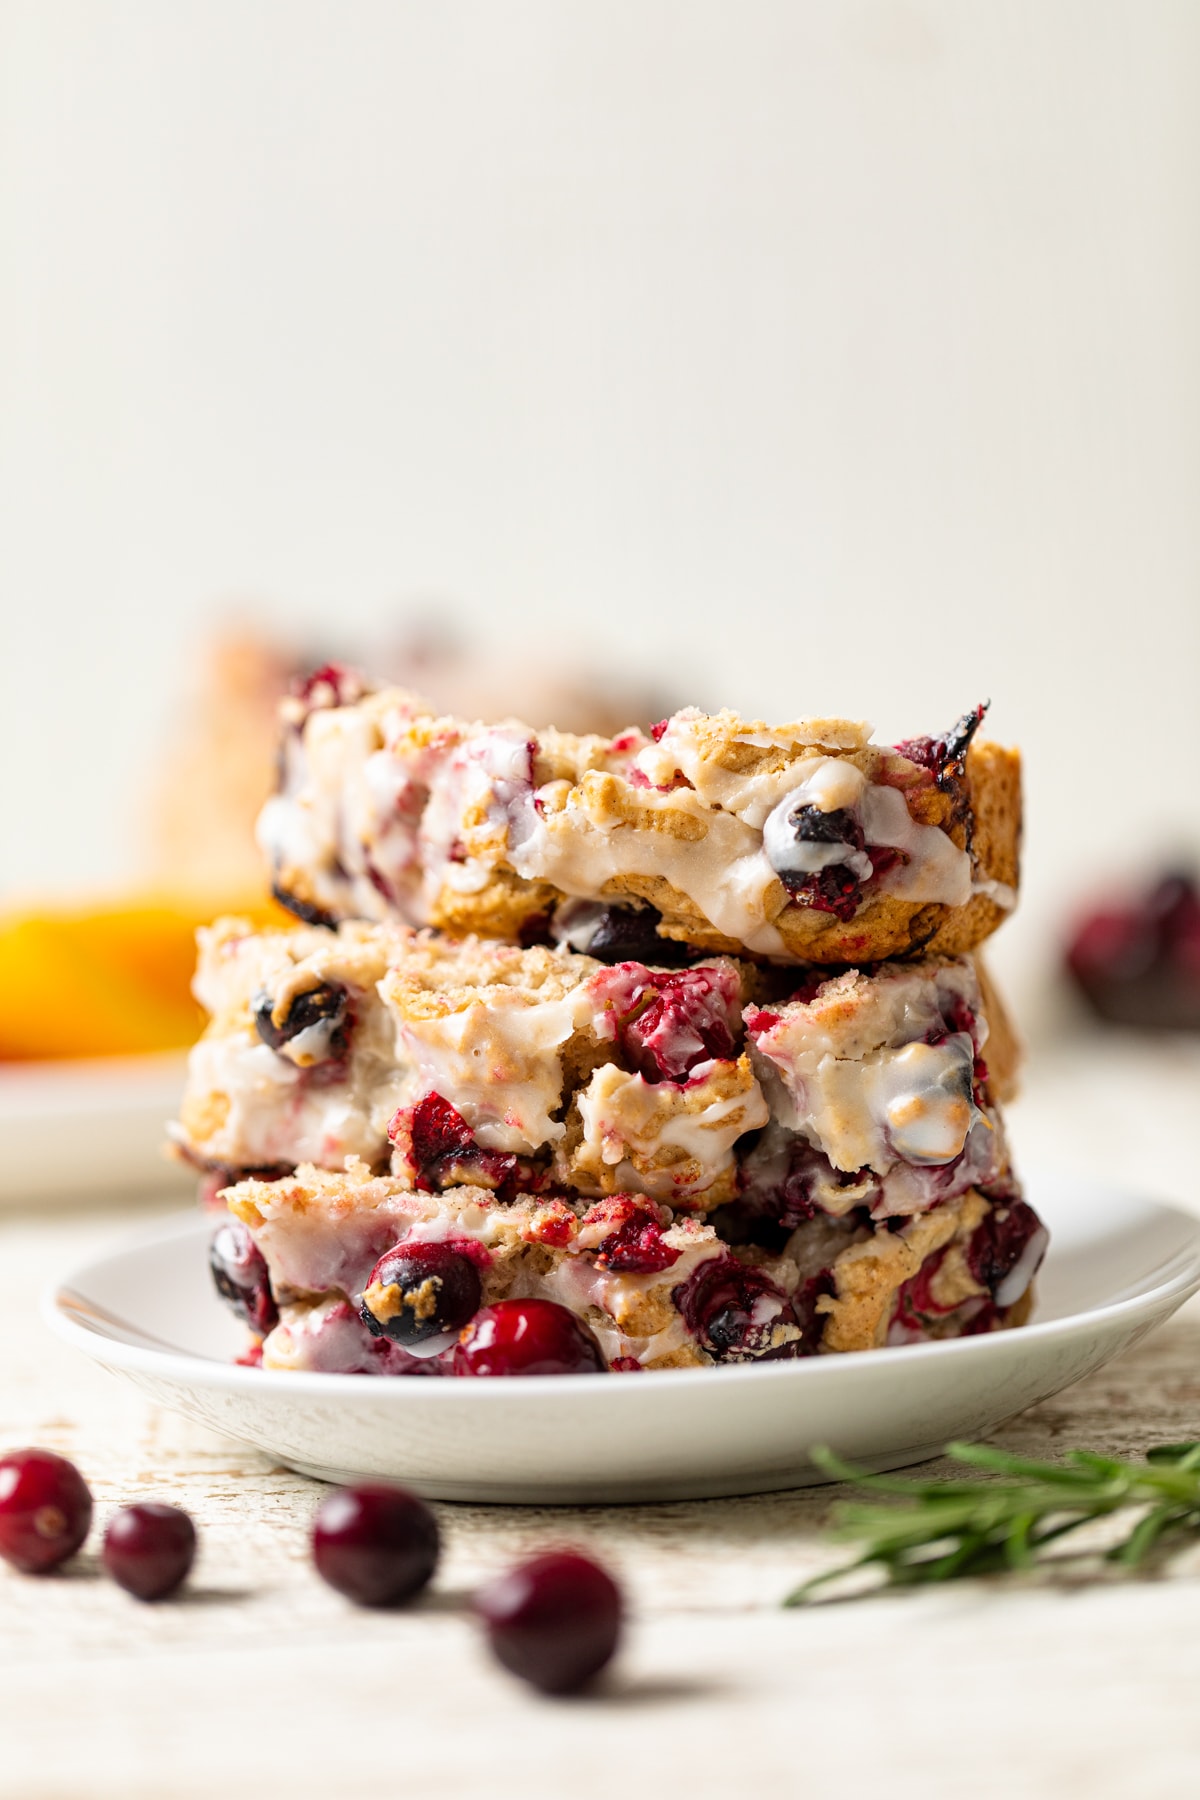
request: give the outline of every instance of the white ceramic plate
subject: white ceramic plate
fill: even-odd
[[[229,1365],[245,1338],[211,1291],[204,1249],[212,1222],[189,1215],[77,1270],[46,1298],[46,1319],[60,1335],[164,1404],[325,1480],[389,1477],[444,1499],[538,1503],[667,1500],[767,1491],[820,1480],[808,1457],[817,1443],[878,1470],[929,1458],[951,1437],[975,1437],[1097,1369],[1168,1316],[1200,1286],[1200,1222],[1174,1209],[1089,1183],[1052,1178],[1029,1183],[1030,1196],[1052,1231],[1052,1248],[1040,1278],[1036,1321],[1020,1331],[868,1353],[718,1369],[650,1372],[603,1379],[585,1376],[456,1381],[266,1372]]]
[[[65,1061],[0,1064],[0,1206],[56,1198],[108,1200],[117,1192],[184,1191],[196,1178],[181,1169],[175,1173],[163,1156],[167,1121],[177,1114],[186,1068],[185,1053],[172,1053]]]

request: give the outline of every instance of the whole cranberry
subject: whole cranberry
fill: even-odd
[[[417,1344],[437,1334],[461,1329],[478,1310],[482,1292],[479,1271],[471,1258],[442,1240],[400,1244],[381,1258],[372,1272],[363,1297],[361,1317],[373,1335],[387,1337],[403,1345]]]
[[[0,1555],[24,1573],[43,1573],[58,1566],[77,1551],[87,1537],[92,1517],[92,1494],[73,1463],[53,1453],[29,1447],[12,1452],[0,1459]]]
[[[478,1592],[473,1602],[487,1629],[492,1650],[504,1667],[546,1693],[561,1694],[578,1690],[610,1661],[619,1640],[623,1608],[621,1591],[610,1575],[594,1561],[574,1551],[549,1552],[517,1565]]]
[[[108,1574],[127,1591],[143,1601],[154,1601],[173,1593],[183,1583],[194,1561],[197,1539],[196,1529],[188,1513],[176,1507],[155,1502],[139,1502],[120,1509],[109,1522],[102,1545],[102,1563]]]
[[[210,1269],[217,1291],[253,1331],[264,1337],[278,1322],[278,1309],[271,1289],[265,1260],[244,1223],[231,1216],[224,1219],[216,1230],[210,1246]]]
[[[440,1542],[436,1519],[424,1502],[409,1490],[383,1483],[366,1483],[336,1490],[318,1509],[312,1529],[312,1550],[316,1569],[327,1583],[361,1606],[393,1606],[412,1597],[429,1582],[438,1561]]]
[[[471,1377],[582,1374],[606,1372],[605,1360],[599,1344],[587,1326],[564,1306],[544,1299],[510,1299],[481,1309],[463,1332],[453,1354],[454,1375]]]

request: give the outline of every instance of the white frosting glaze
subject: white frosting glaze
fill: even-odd
[[[867,783],[855,765],[838,758],[815,758],[811,771],[800,785],[790,790],[771,812],[763,827],[763,846],[771,866],[780,873],[813,874],[826,867],[843,864],[862,882],[870,878],[872,871],[870,857],[844,842],[803,841],[797,834],[792,819],[801,807],[814,806],[821,812],[857,809]]]
[[[987,1038],[973,968],[965,961],[940,965],[933,977],[919,968],[894,968],[869,979],[853,973],[826,982],[814,1002],[790,1002],[749,1019],[751,1058],[775,1119],[821,1149],[835,1168],[850,1173],[866,1167],[883,1176],[900,1161],[917,1166],[945,1164],[960,1155],[981,1115],[971,1095],[974,1054]],[[952,1012],[956,1003],[964,1003],[975,1019],[976,1040],[966,1030],[945,1034],[943,1008]],[[929,1036],[941,1036],[934,1045],[922,1041]]]
[[[733,1164],[733,1145],[744,1134],[767,1123],[769,1112],[759,1084],[727,1097],[717,1095],[696,1110],[687,1110],[688,1091],[665,1083],[652,1084],[611,1064],[599,1068],[576,1098],[584,1137],[575,1159],[581,1170],[594,1160],[617,1170],[621,1186],[665,1200],[690,1196],[711,1187]],[[703,1083],[707,1075],[723,1065],[709,1064],[692,1071],[692,1083]],[[686,1161],[665,1158],[661,1167],[652,1166],[667,1148],[683,1150]]]
[[[397,1012],[396,1031],[399,1048],[416,1070],[416,1092],[437,1092],[460,1112],[484,1148],[526,1155],[561,1139],[566,1127],[552,1116],[562,1104],[563,1076],[561,1048],[590,1017],[591,1003],[582,988],[554,1001],[533,1002],[517,990],[498,985],[488,990],[488,998],[439,1017],[417,1018]]]
[[[332,910],[380,920],[395,911],[414,924],[427,921],[445,886],[463,894],[481,893],[502,863],[527,880],[546,880],[574,898],[595,899],[607,883],[631,876],[663,879],[693,903],[714,928],[760,955],[787,955],[773,919],[781,904],[777,872],[814,873],[840,859],[860,878],[907,902],[963,905],[975,890],[1009,903],[1001,884],[972,883],[972,861],[940,828],[914,822],[899,790],[868,782],[847,755],[864,748],[868,728],[843,721],[815,721],[768,731],[720,714],[717,724],[691,708],[672,717],[657,744],[632,736],[628,753],[596,748],[592,772],[533,788],[531,738],[523,725],[473,726],[423,719],[414,706],[366,703],[316,711],[286,740],[284,790],[263,809],[259,840],[277,868],[303,874],[302,895]],[[868,845],[898,849],[904,859],[875,879],[865,853],[796,843],[785,818],[799,804],[857,808]],[[628,780],[641,822],[629,824],[597,802],[596,764]],[[721,747],[732,742],[785,753],[743,770],[723,767]],[[678,832],[657,825],[655,812],[671,815]]]
[[[218,1128],[195,1147],[206,1157],[239,1168],[308,1161],[327,1168],[340,1168],[349,1154],[374,1163],[387,1153],[386,1123],[408,1094],[405,1071],[372,1058],[352,1058],[345,1080],[325,1084],[312,1081],[302,1070],[248,1033],[201,1038],[189,1056],[189,1090],[193,1095],[223,1095],[228,1107]]]

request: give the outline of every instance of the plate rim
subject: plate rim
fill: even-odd
[[[158,1349],[97,1330],[78,1315],[92,1303],[78,1289],[93,1271],[143,1251],[202,1236],[212,1221],[193,1207],[133,1232],[103,1253],[82,1260],[44,1289],[39,1310],[44,1324],[59,1338],[103,1365],[235,1393],[261,1394],[281,1376],[291,1397],[377,1396],[398,1391],[407,1406],[478,1405],[478,1390],[510,1396],[509,1405],[523,1396],[551,1391],[562,1396],[592,1389],[592,1375],[528,1376],[518,1381],[371,1380],[361,1375],[303,1370],[264,1370],[179,1349]],[[727,1389],[735,1382],[855,1381],[866,1363],[881,1371],[895,1367],[898,1358],[910,1370],[956,1355],[960,1361],[998,1356],[1018,1345],[1037,1346],[1070,1337],[1096,1324],[1111,1328],[1143,1313],[1154,1314],[1173,1299],[1177,1307],[1200,1290],[1200,1218],[1177,1205],[1088,1177],[1088,1185],[1100,1196],[1169,1216],[1189,1228],[1189,1240],[1171,1254],[1164,1273],[1152,1271],[1138,1291],[1054,1319],[1036,1320],[1015,1330],[874,1349],[869,1352],[707,1368],[643,1370],[637,1382],[622,1385],[638,1393],[710,1389],[715,1375]],[[136,1331],[127,1319],[114,1322]],[[1050,1176],[1062,1181],[1065,1170]],[[499,1397],[486,1404],[507,1404]]]

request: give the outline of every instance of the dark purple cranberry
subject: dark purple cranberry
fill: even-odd
[[[385,1483],[366,1483],[336,1490],[320,1507],[313,1522],[312,1549],[315,1566],[327,1584],[362,1606],[391,1606],[407,1600],[424,1588],[436,1569],[440,1546],[438,1523],[427,1505],[415,1493]]]
[[[260,1336],[265,1336],[278,1322],[278,1310],[270,1285],[266,1263],[245,1225],[235,1217],[228,1217],[217,1229],[210,1247],[210,1268],[217,1291],[240,1317]]]
[[[794,809],[789,816],[789,821],[798,840],[802,842],[843,844],[856,851],[864,850],[865,841],[862,826],[852,811],[845,809],[823,810],[813,804],[804,804]]]
[[[599,909],[584,947],[588,955],[609,965],[632,961],[663,967],[682,967],[697,954],[685,944],[660,936],[657,929],[661,914],[651,906],[614,906]]]
[[[850,922],[860,909],[863,896],[861,883],[851,870],[843,864],[833,864],[814,873],[780,872],[780,878],[793,901],[813,910],[831,914],[844,923]]]
[[[760,1242],[775,1249],[778,1239],[754,1235],[754,1220],[775,1224],[788,1233],[826,1209],[822,1203],[847,1188],[862,1190],[860,1204],[867,1204],[879,1186],[878,1178],[866,1169],[855,1172],[834,1170],[827,1157],[799,1135],[773,1125],[739,1155],[738,1183],[739,1199],[726,1209],[729,1230],[740,1235],[724,1235],[729,1242]],[[751,1036],[760,1028],[760,1020],[768,1015],[751,1016]]]
[[[674,1300],[689,1330],[716,1360],[746,1360],[783,1351],[790,1355],[800,1354],[800,1343],[795,1333],[788,1333],[779,1344],[775,1344],[776,1327],[795,1324],[788,1298],[761,1269],[744,1265],[728,1255],[704,1262],[687,1281],[674,1290]]]
[[[102,1562],[109,1575],[122,1587],[139,1599],[151,1601],[163,1598],[177,1590],[188,1575],[195,1557],[197,1534],[192,1520],[184,1510],[168,1505],[144,1501],[124,1507],[113,1516],[103,1537]]]
[[[441,1333],[459,1331],[479,1308],[482,1291],[479,1270],[472,1259],[445,1241],[420,1241],[400,1244],[383,1255],[372,1272],[363,1297],[361,1317],[373,1336],[385,1336],[403,1345],[418,1344]]]
[[[306,1064],[342,1059],[346,1056],[349,997],[346,988],[338,983],[324,983],[295,997],[279,1024],[273,1020],[273,1002],[269,994],[261,993],[255,998],[253,1012],[256,1029],[261,1041],[280,1055],[303,1033],[315,1028],[311,1051],[305,1058]]]
[[[388,1133],[393,1142],[401,1144],[407,1134],[416,1186],[427,1191],[438,1191],[450,1185],[475,1185],[493,1189],[502,1198],[511,1198],[518,1189],[535,1192],[540,1177],[526,1160],[509,1153],[489,1151],[478,1144],[468,1124],[455,1107],[438,1093],[430,1093],[410,1109],[400,1109],[389,1124]]]
[[[453,1358],[456,1377],[501,1377],[605,1373],[606,1365],[600,1346],[587,1326],[565,1307],[545,1299],[509,1299],[482,1309],[461,1335]]]
[[[964,775],[967,752],[990,706],[990,701],[985,701],[966,713],[943,736],[936,738],[926,736],[904,741],[895,746],[897,753],[931,772],[940,786],[947,786]]]
[[[336,928],[338,920],[335,914],[291,893],[277,880],[273,880],[270,889],[272,897],[282,908],[303,922],[316,927]]]
[[[547,1694],[563,1694],[577,1691],[598,1674],[611,1659],[619,1642],[623,1609],[621,1591],[610,1575],[593,1560],[572,1551],[549,1552],[517,1565],[476,1593],[474,1605],[485,1625],[493,1653],[506,1669]]]
[[[1036,1212],[1022,1199],[1012,1199],[997,1203],[972,1235],[966,1247],[966,1260],[971,1273],[1002,1307],[1015,1303],[1032,1279],[1045,1253],[1049,1236]],[[1006,1281],[1024,1261],[1031,1265],[1020,1269],[1023,1278],[1018,1292],[1006,1293]]]
[[[58,1566],[78,1550],[88,1535],[92,1516],[92,1496],[80,1473],[70,1461],[46,1450],[27,1448],[11,1452],[0,1459],[0,1556],[24,1573],[43,1573]]]

